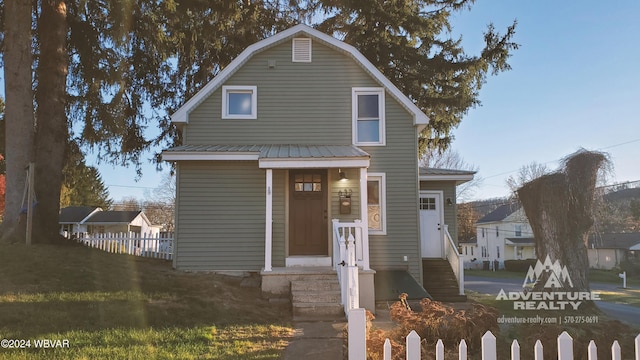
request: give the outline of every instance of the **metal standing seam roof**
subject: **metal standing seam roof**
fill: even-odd
[[[422,167],[419,169],[420,175],[424,176],[435,175],[473,175],[477,173],[474,171],[470,171],[453,169],[433,168],[428,168]]]
[[[277,159],[292,158],[368,158],[371,156],[364,151],[352,145],[310,145],[288,144],[237,145],[222,145],[185,145],[176,147],[166,150],[166,152],[173,153],[253,153],[258,154],[260,158],[264,159],[269,158]]]

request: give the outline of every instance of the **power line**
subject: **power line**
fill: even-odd
[[[640,142],[640,138],[636,139],[635,139],[612,145],[603,147],[595,150],[599,151],[604,150],[629,144],[637,142]],[[517,170],[513,170],[493,175],[483,177],[483,179],[487,179],[489,178],[496,177],[513,173],[518,171],[521,169],[515,169]],[[542,163],[540,165],[544,165],[555,162],[558,162],[562,160],[562,158],[554,160],[553,160]]]

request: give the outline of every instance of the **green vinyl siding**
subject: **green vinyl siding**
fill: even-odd
[[[366,72],[347,56],[313,40],[313,63],[291,63],[291,40],[286,40],[278,45],[259,53],[250,59],[226,81],[224,85],[246,85],[257,86],[257,120],[239,119],[221,119],[222,89],[218,89],[190,114],[187,135],[184,140],[184,144],[284,144],[288,143],[338,145],[351,144],[351,105],[352,87],[380,87]],[[268,60],[275,60],[277,66],[273,69],[268,69]]]
[[[444,224],[448,225],[449,232],[453,240],[457,245],[457,221],[456,188],[455,181],[423,181],[420,182],[420,190],[432,190],[443,191]],[[447,198],[451,199],[453,205],[446,205]]]
[[[340,170],[346,173],[347,179],[345,180],[339,180],[338,169],[331,169],[329,173],[330,195],[330,215],[332,219],[338,219],[343,222],[350,222],[357,219],[361,219],[360,212],[360,202],[359,179],[360,169],[356,168],[351,169],[345,168]],[[339,203],[340,192],[345,193],[351,193],[351,210],[350,214],[341,214]]]
[[[312,63],[292,63],[291,58],[291,39],[287,39],[251,57],[225,81],[224,85],[257,86],[257,119],[221,119],[222,89],[217,89],[190,113],[183,134],[184,144],[308,144],[343,145],[352,143],[352,88],[357,87],[381,87],[370,75],[345,54],[314,39]],[[178,236],[178,267],[227,270],[231,266],[244,270],[259,270],[264,264],[264,187],[265,175],[255,162],[181,162],[179,191],[188,193],[179,195]],[[385,96],[385,118],[386,146],[359,146],[371,156],[369,172],[386,174],[386,235],[370,235],[370,264],[373,269],[405,268],[421,282],[421,268],[419,240],[417,133],[410,113],[387,92]],[[338,182],[338,169],[329,169],[329,217],[349,221],[360,218],[359,168],[343,169],[350,180]],[[273,266],[285,266],[287,218],[286,208],[287,170],[273,170]],[[338,191],[353,190],[351,214],[339,214]],[[245,217],[243,210],[249,213],[248,223],[240,229],[226,224],[239,223]],[[206,214],[205,208],[220,214],[218,219]],[[238,193],[240,202],[229,203]],[[269,68],[269,62],[275,62],[275,68]]]
[[[386,146],[380,146],[360,147],[371,155],[371,161],[368,173],[386,173],[386,209],[387,235],[370,235],[370,261],[372,269],[381,268],[406,268],[418,281],[422,280],[419,240],[419,214],[417,204],[418,200],[417,153],[417,134],[410,117],[403,107],[393,99],[386,96]],[[404,262],[404,255],[408,258],[408,262]]]
[[[265,192],[265,171],[258,168],[256,161],[233,162],[227,161],[207,162],[179,162],[179,174],[177,206],[179,210],[177,216],[177,250],[175,264],[176,268],[184,270],[250,270],[259,271],[264,265]]]

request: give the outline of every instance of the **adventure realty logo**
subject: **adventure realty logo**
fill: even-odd
[[[513,306],[514,310],[577,310],[584,301],[589,301],[600,300],[599,293],[590,291],[560,291],[557,289],[569,289],[574,287],[568,271],[566,267],[561,265],[558,260],[553,263],[547,255],[544,263],[537,259],[535,267],[530,266],[523,284],[523,291],[511,292],[506,292],[502,288],[495,300],[507,300],[515,302]],[[544,281],[543,288],[548,291],[534,291],[536,287],[534,285],[540,281]]]

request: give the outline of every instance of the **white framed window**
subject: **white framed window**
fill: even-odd
[[[515,236],[517,237],[521,237],[522,235],[522,225],[520,224],[516,224],[515,227]]]
[[[222,119],[257,119],[257,86],[222,86]]]
[[[367,195],[368,217],[369,234],[380,235],[386,235],[386,174],[382,173],[369,173],[367,176]]]
[[[380,146],[385,145],[385,97],[383,88],[352,88],[352,115],[353,119],[352,130],[352,134],[353,144],[360,145],[367,145]]]

